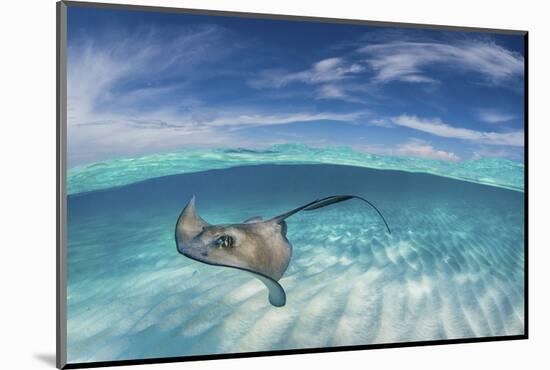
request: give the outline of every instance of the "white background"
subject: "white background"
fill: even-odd
[[[3,1],[0,39],[1,53],[0,156],[0,207],[2,216],[0,226],[0,284],[1,289],[0,320],[1,345],[0,368],[17,369],[53,368],[55,349],[55,33],[55,4],[54,0],[18,1]],[[249,0],[215,1],[196,1],[126,0],[135,4],[328,17],[529,30],[530,114],[530,187],[529,301],[530,339],[521,341],[469,344],[302,355],[154,365],[147,365],[156,369],[230,369],[237,366],[243,369],[320,368],[352,369],[379,368],[464,369],[496,368],[501,369],[534,368],[548,368],[550,347],[550,252],[548,216],[549,208],[548,143],[550,131],[547,111],[550,105],[549,85],[550,53],[548,10],[544,10],[544,2],[459,0],[449,1],[408,1],[380,0],[371,2],[346,0],[331,1],[275,0],[261,2]]]

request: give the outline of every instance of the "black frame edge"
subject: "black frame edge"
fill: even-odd
[[[524,321],[523,326],[526,339],[529,338],[529,32],[525,32],[523,36],[523,52],[524,56],[523,67],[524,74],[523,75],[523,93],[524,137],[523,152],[524,172],[523,176],[524,204],[523,246],[524,258],[523,276],[524,280]]]
[[[66,284],[67,280],[66,269],[66,163],[66,131],[67,77],[66,65],[67,61],[66,55],[67,39],[67,5],[61,1],[56,3],[56,367],[60,369],[65,367],[67,363],[67,345]]]

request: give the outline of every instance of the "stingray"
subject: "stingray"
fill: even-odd
[[[263,282],[268,289],[268,299],[273,306],[280,307],[286,304],[286,294],[279,281],[288,267],[292,253],[292,246],[287,237],[287,225],[285,220],[291,216],[301,211],[312,211],[333,204],[352,199],[358,199],[369,205],[379,214],[389,234],[391,231],[381,212],[370,202],[362,197],[351,195],[335,195],[316,200],[267,220],[257,217],[250,218],[242,223],[213,225],[209,224],[198,215],[195,205],[195,195],[189,202],[181,213],[177,221],[175,231],[175,238],[178,252],[187,257],[206,264],[234,268],[247,271]]]

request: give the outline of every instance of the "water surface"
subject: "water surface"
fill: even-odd
[[[125,158],[115,159],[73,167],[68,172],[68,193],[76,193],[119,186],[147,179],[168,175],[198,172],[214,169],[220,169],[247,165],[270,164],[329,164],[344,165],[378,169],[388,169],[431,174],[520,191],[524,189],[524,167],[522,163],[500,158],[487,158],[457,162],[410,157],[388,156],[377,155],[356,151],[349,147],[330,147],[316,148],[300,144],[281,144],[265,149],[227,148],[186,148],[178,151],[154,154],[136,158]]]

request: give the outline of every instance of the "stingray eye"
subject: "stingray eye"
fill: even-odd
[[[224,236],[220,236],[215,242],[215,244],[219,247],[232,247],[234,241],[232,237],[227,235],[222,235]]]

